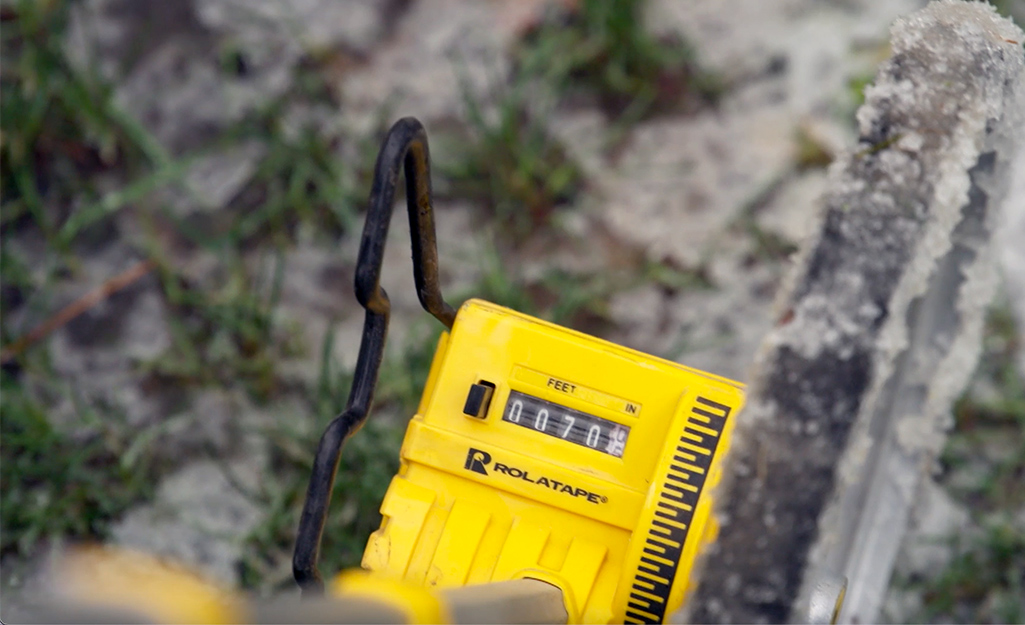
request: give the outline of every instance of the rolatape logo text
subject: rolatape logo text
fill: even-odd
[[[535,478],[526,470],[511,466],[501,462],[495,461],[491,467],[491,471],[497,474],[501,474],[569,495],[573,497],[582,498],[591,503],[598,504],[607,503],[607,496],[598,494],[549,477],[543,476]],[[488,476],[489,472],[487,467],[492,464],[492,455],[485,451],[473,448],[469,448],[464,465],[464,469],[483,475]]]

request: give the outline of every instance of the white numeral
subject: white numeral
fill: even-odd
[[[592,425],[589,430],[586,440],[586,444],[592,448],[596,447],[600,437],[601,429],[599,425]]]
[[[515,423],[519,423],[523,408],[523,404],[521,400],[514,400],[510,412],[509,421]]]
[[[541,409],[536,416],[534,426],[536,430],[544,432],[548,422],[549,417],[549,413],[547,409]]]
[[[566,439],[570,433],[575,422],[575,418],[569,415],[565,415],[565,418],[568,422],[565,430],[562,434],[562,438]]]

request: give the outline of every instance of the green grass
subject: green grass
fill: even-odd
[[[954,541],[953,548],[957,554],[944,571],[924,588],[925,619],[929,621],[952,619],[958,622],[995,623],[1025,623],[1025,533],[1009,519],[993,519],[986,522],[981,536]]]
[[[424,314],[411,328],[401,349],[383,363],[377,390],[377,403],[391,407],[404,417],[414,415],[418,408],[435,352],[438,340],[443,330],[442,326],[431,316]]]
[[[466,131],[452,137],[454,156],[436,168],[449,181],[451,194],[483,203],[515,242],[550,224],[554,209],[571,203],[586,182],[578,165],[544,125],[550,109],[581,95],[593,99],[614,120],[604,143],[614,147],[635,122],[660,112],[686,112],[717,100],[725,88],[715,76],[699,68],[691,48],[679,38],[656,38],[643,25],[644,2],[640,0],[605,1],[585,0],[572,10],[552,13],[524,36],[512,52],[514,68],[508,81],[493,81],[485,93],[476,92],[458,65]]]
[[[632,122],[662,111],[700,102],[714,102],[722,93],[723,85],[715,76],[699,68],[692,48],[680,38],[656,38],[645,29],[643,17],[646,2],[639,0],[608,2],[600,0],[584,0],[569,12],[553,12],[526,36],[515,56],[521,73],[531,76],[539,76],[565,94],[581,93],[594,98],[610,116]]]
[[[278,359],[302,355],[303,351],[300,329],[285,328],[276,320],[275,310],[280,298],[283,274],[283,259],[276,255],[264,275],[251,276],[245,264],[238,257],[225,261],[226,276],[218,287],[199,288],[165,266],[162,272],[164,290],[170,307],[169,326],[173,344],[163,355],[141,366],[152,382],[176,388],[209,385],[223,386],[241,385],[257,400],[266,401],[274,396],[278,385],[275,366]]]
[[[343,450],[328,518],[325,525],[319,569],[326,579],[344,569],[358,566],[369,534],[380,525],[379,507],[385,491],[399,465],[398,452],[403,432],[389,423],[382,423],[372,417],[368,423],[347,442]],[[279,430],[266,433],[272,447],[271,466],[257,499],[267,516],[245,539],[245,553],[242,565],[242,586],[264,593],[293,589],[291,558],[299,517],[320,432],[314,435]],[[315,420],[316,425],[327,426],[328,418]]]
[[[412,416],[432,355],[424,351],[427,342],[417,338],[396,358],[383,362],[377,395],[365,425],[344,444],[325,530],[319,568],[326,577],[359,564],[367,537],[380,523],[379,506],[389,483],[399,466],[399,448],[404,430],[395,421],[382,419],[382,413],[400,411],[403,416]],[[344,409],[352,381],[351,372],[342,369],[330,352],[334,338],[332,329],[326,335],[320,352],[320,372],[316,386],[308,399],[308,410],[302,414],[290,415],[262,433],[271,446],[271,465],[257,492],[250,494],[266,514],[262,522],[244,538],[245,557],[242,563],[242,584],[264,594],[292,587],[291,558],[296,532],[317,445],[327,424]],[[396,375],[398,369],[407,377],[403,379]]]
[[[854,113],[858,110],[865,101],[865,90],[868,86],[872,85],[875,79],[875,70],[852,76],[847,81],[848,94],[851,102],[851,114],[847,116],[850,119],[855,119]]]
[[[1021,510],[1025,501],[1025,382],[1015,360],[1022,341],[1010,308],[998,305],[988,315],[979,365],[969,389],[958,401],[954,409],[955,426],[941,459],[943,470],[940,480],[951,494],[971,512],[972,530],[952,539],[953,559],[945,569],[921,585],[924,602],[923,619],[931,621],[1025,623],[1025,530],[1020,519],[1014,520],[1010,511]]]
[[[69,254],[69,240],[61,234],[74,215],[74,203],[97,197],[96,176],[104,173],[145,172],[163,163],[164,153],[135,122],[111,105],[111,89],[94,76],[74,68],[64,56],[60,38],[69,16],[67,3],[23,1],[1,7],[0,53],[3,57],[0,79],[0,280],[0,335],[5,346],[29,329],[27,322],[36,322],[51,309],[51,281],[74,271],[75,261]],[[31,554],[39,540],[58,538],[103,538],[113,518],[151,494],[155,466],[126,429],[116,407],[90,405],[77,397],[76,391],[54,375],[43,352],[29,352],[0,373],[0,513],[3,529],[0,547],[4,553]],[[32,229],[42,235],[52,253],[42,266],[34,266],[14,254],[9,243],[15,236]],[[72,400],[78,422],[74,435],[55,428],[47,418],[52,405],[62,400]],[[29,313],[17,328],[10,311],[18,308]],[[87,240],[95,233],[85,223],[76,233]]]
[[[330,95],[330,89],[316,67],[305,63],[300,65],[294,78],[298,87],[265,105],[225,132],[222,140],[231,143],[246,141],[262,144],[266,150],[252,178],[228,205],[228,218],[221,228],[230,243],[249,246],[269,242],[280,248],[295,244],[299,241],[332,244],[357,225],[357,216],[367,200],[379,139],[385,132],[390,119],[385,108],[380,112],[373,130],[368,136],[355,136],[342,129],[324,129],[311,121],[295,128],[286,126],[285,121],[289,106],[298,103],[309,106],[329,119],[337,114],[333,109],[339,104]],[[338,155],[344,143],[357,158],[343,164]]]
[[[998,307],[989,314],[984,335],[983,352],[975,378],[975,386],[959,399],[954,408],[955,430],[941,460],[949,472],[980,458],[987,458],[987,471],[984,478],[969,490],[954,492],[976,510],[988,512],[1001,509],[1011,509],[1025,505],[1025,489],[1020,487],[1025,477],[1025,382],[1015,360],[1021,339],[1010,308]],[[988,440],[995,436],[1007,444],[1008,452],[995,459],[984,453]],[[985,392],[975,389],[988,388]]]
[[[765,228],[759,222],[758,216],[777,196],[781,188],[799,171],[812,165],[806,162],[804,165],[796,164],[793,169],[783,172],[770,181],[747,201],[737,216],[730,224],[730,231],[743,235],[750,241],[750,249],[745,260],[748,265],[766,261],[777,262],[785,260],[798,250],[796,243],[779,234]],[[799,151],[806,148],[800,148],[800,139],[798,138]]]
[[[454,153],[451,158],[437,164],[436,171],[448,180],[452,195],[472,200],[485,206],[488,212],[514,240],[521,240],[538,229],[549,226],[553,212],[557,207],[571,202],[583,185],[582,172],[561,144],[547,131],[541,111],[530,103],[532,92],[528,82],[515,80],[510,84],[492,85],[491,92],[482,94],[475,91],[462,74],[460,81],[466,128],[451,138]]]
[[[343,168],[337,153],[344,142],[362,155],[376,148],[377,136],[362,140],[305,126],[286,129],[280,119],[291,103],[313,101],[332,108],[314,72],[300,71],[295,90],[259,109],[235,126],[215,134],[196,152],[172,159],[141,125],[112,105],[113,87],[94,74],[74,67],[65,56],[62,40],[71,4],[63,1],[6,3],[3,8],[0,138],[0,292],[0,336],[5,347],[57,310],[54,283],[76,278],[80,255],[88,254],[89,244],[111,237],[113,218],[128,210],[143,228],[127,243],[156,261],[173,345],[153,361],[137,363],[148,381],[182,393],[205,386],[240,387],[258,401],[274,401],[284,390],[276,367],[281,359],[302,354],[298,329],[282,325],[276,313],[281,288],[283,251],[301,242],[331,244],[350,229],[367,192],[373,153],[354,168]],[[3,550],[29,553],[40,539],[61,536],[103,537],[119,514],[150,497],[160,474],[175,467],[151,465],[151,447],[160,437],[126,424],[118,406],[79,401],[80,422],[73,437],[53,428],[46,416],[63,394],[75,396],[75,388],[51,389],[54,374],[45,364],[48,342],[44,339],[4,367],[2,400]],[[245,142],[257,142],[265,148],[251,180],[228,208],[218,208],[212,221],[197,225],[172,213],[153,192],[178,186],[195,159]],[[11,242],[41,234],[51,254],[42,268],[21,257]],[[180,266],[181,252],[212,255],[216,264],[205,279],[190,277]],[[278,453],[276,462],[289,462],[288,454]],[[315,442],[303,452],[312,459]],[[267,261],[254,268],[257,255]]]
[[[58,249],[66,250],[68,242],[66,223],[71,217],[71,202],[97,195],[93,179],[96,174],[113,169],[131,168],[137,171],[166,165],[167,157],[163,150],[137,122],[119,111],[112,103],[112,88],[96,77],[73,67],[64,56],[60,38],[67,23],[69,6],[66,2],[40,2],[25,0],[2,8],[4,27],[1,37],[4,62],[0,78],[0,181],[3,199],[2,223],[5,228],[30,219]]]
[[[31,554],[38,541],[59,538],[104,538],[109,531],[110,521],[130,506],[152,494],[154,469],[146,454],[130,453],[134,442],[108,415],[99,415],[89,406],[78,405],[80,421],[95,425],[90,435],[73,437],[55,429],[49,422],[45,406],[25,392],[21,385],[6,371],[0,374],[0,457],[0,515],[3,531],[0,535],[0,553]],[[68,389],[52,389],[59,393]]]
[[[325,427],[344,408],[352,377],[338,366],[331,353],[332,335],[329,331],[322,346],[320,376],[307,413],[282,420],[264,433],[271,447],[271,464],[258,492],[252,495],[266,513],[264,520],[245,538],[245,555],[242,565],[242,584],[265,594],[292,587],[291,558],[296,532],[317,445]],[[344,445],[328,518],[325,525],[320,570],[327,578],[345,568],[358,566],[368,535],[380,525],[379,505],[391,478],[398,470],[398,455],[403,429],[381,418],[382,404],[387,410],[388,398],[379,395],[365,425]]]

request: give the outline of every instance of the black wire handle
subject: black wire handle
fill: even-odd
[[[355,275],[355,291],[357,299],[366,310],[362,340],[346,409],[328,425],[319,443],[299,524],[293,561],[293,574],[304,595],[323,593],[324,584],[317,566],[323,532],[343,442],[364,423],[370,409],[383,355],[390,309],[387,293],[380,285],[380,273],[398,177],[400,164],[404,165],[408,214],[412,244],[414,275],[418,296],[423,307],[451,330],[456,311],[444,301],[440,292],[436,235],[431,201],[430,160],[425,128],[415,118],[407,117],[395,122],[384,140],[376,162],[369,206],[361,240]]]

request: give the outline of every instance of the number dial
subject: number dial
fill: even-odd
[[[572,409],[516,391],[511,391],[503,415],[502,420],[586,447],[616,457],[622,457],[630,431],[629,427],[576,410]]]

